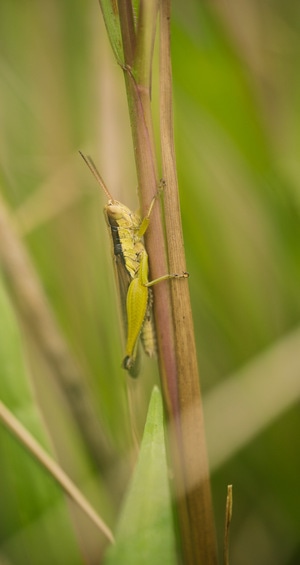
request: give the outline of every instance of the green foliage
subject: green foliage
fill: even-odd
[[[300,18],[296,2],[235,3],[228,13],[226,3],[194,3],[173,2],[172,29],[176,143],[185,243],[203,389],[204,394],[230,381],[230,376],[251,361],[256,375],[260,375],[260,353],[277,348],[300,323],[299,281],[300,250],[299,241],[299,88]],[[129,423],[124,374],[120,368],[123,352],[109,245],[102,214],[103,199],[77,154],[78,149],[91,154],[114,196],[133,209],[137,206],[136,182],[121,68],[114,62],[98,3],[74,2],[2,2],[0,22],[0,104],[1,192],[11,208],[17,228],[33,260],[51,306],[73,354],[83,368],[98,411],[110,440],[121,459],[130,445]],[[283,408],[273,386],[263,394],[257,384],[249,408],[254,416],[273,395],[277,415],[242,443],[213,473],[213,492],[220,545],[222,538],[226,483],[233,483],[233,521],[231,535],[231,564],[290,565],[299,561],[299,466],[297,455],[299,412],[291,403]],[[110,518],[114,514],[95,476],[94,470],[58,390],[33,343],[27,327],[22,346],[28,360],[25,365],[15,321],[8,323],[6,297],[1,304],[1,397],[44,444],[49,446],[38,412],[32,407],[35,399],[65,466],[86,483],[99,510]],[[46,512],[35,563],[45,563],[38,552],[43,550],[50,563],[80,563],[75,540],[60,491],[31,458],[1,426],[1,467],[1,554],[10,556],[14,565],[23,564],[25,551],[34,549],[32,521]],[[153,380],[154,361],[145,360],[145,373],[136,384],[133,418],[142,430]],[[224,447],[231,442],[226,433],[222,406],[215,421],[207,420],[208,450],[216,435]],[[286,355],[285,350],[274,368],[283,380],[291,369],[298,370],[299,342]],[[87,563],[100,559],[99,534],[86,526]],[[243,407],[235,396],[230,414],[239,429]],[[19,553],[7,552],[13,541],[22,539]],[[60,508],[50,522],[45,519],[52,504]],[[26,383],[28,373],[34,378],[35,398]],[[118,482],[111,488],[118,493]],[[294,401],[299,401],[299,388]]]
[[[15,438],[1,424],[0,429],[0,452],[1,468],[0,497],[1,501],[0,524],[1,554],[11,563],[29,562],[33,565],[46,564],[82,564],[82,560],[63,494],[52,478]],[[47,435],[28,381],[28,373],[22,349],[21,338],[14,315],[1,280],[0,291],[0,337],[1,399],[46,448],[51,451]],[[63,530],[63,543],[58,543]]]
[[[116,8],[116,3],[112,0],[101,0],[100,4],[102,11],[105,24],[107,29],[108,37],[110,39],[111,45],[117,60],[121,63],[124,63],[123,47],[118,12]]]
[[[116,530],[116,545],[111,547],[104,562],[105,565],[115,565],[121,563],[125,565],[137,565],[141,563],[145,565],[160,562],[171,565],[176,563],[176,542],[172,512],[172,507],[168,481],[168,473],[165,444],[162,399],[159,390],[155,388],[152,394],[142,442],[138,460],[133,477],[129,486],[119,518]]]

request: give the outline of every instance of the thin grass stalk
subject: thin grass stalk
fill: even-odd
[[[114,538],[111,531],[101,517],[69,477],[33,436],[3,403],[0,400],[0,420],[6,427],[51,475],[70,497],[83,511],[110,542],[114,544]]]
[[[85,379],[80,367],[72,355],[62,335],[46,297],[26,248],[16,232],[14,225],[4,201],[0,198],[0,261],[15,299],[16,306],[29,331],[51,370],[51,372],[57,379],[58,384],[64,393],[75,421],[92,458],[103,473],[115,462],[116,455],[104,433],[96,413],[91,396],[85,385]]]
[[[175,463],[175,489],[180,500],[178,506],[182,540],[182,545],[185,563],[196,563],[215,564],[217,560],[215,534],[204,426],[193,324],[188,285],[170,281],[177,371],[179,419],[176,414],[170,414],[171,422],[171,446]],[[165,216],[169,265],[171,272],[179,272],[186,269],[180,209],[174,145],[172,103],[172,80],[170,42],[170,19],[171,13],[170,0],[163,0],[161,4],[160,37],[160,122],[163,174],[167,187],[165,198]],[[174,387],[172,381],[174,377],[170,372],[167,376],[167,387]]]

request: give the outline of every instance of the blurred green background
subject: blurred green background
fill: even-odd
[[[226,486],[233,483],[234,510],[231,534],[231,565],[297,565],[300,561],[299,399],[300,387],[300,159],[300,81],[298,72],[300,52],[300,10],[297,2],[240,0],[182,3],[178,0],[173,2],[172,39],[175,132],[183,225],[206,420],[207,442],[212,471],[212,486],[219,547],[222,543]],[[122,344],[110,247],[102,212],[105,199],[78,154],[79,149],[92,156],[114,196],[134,209],[137,205],[135,171],[122,73],[111,53],[97,1],[3,1],[0,8],[0,137],[1,193],[12,214],[16,228],[31,257],[46,294],[71,351],[81,366],[104,428],[121,458],[130,442],[124,373],[120,368]],[[28,389],[17,385],[19,417],[28,410],[58,452],[63,465],[109,523],[113,518],[115,508],[98,476],[55,382],[23,324],[11,322],[15,332],[21,332],[24,361],[20,382],[29,379]],[[16,484],[13,448],[6,444],[6,432],[2,431],[1,449],[0,494],[8,499],[0,508],[1,539],[0,563],[24,563],[24,550],[31,554],[31,563],[67,563],[96,562],[103,548],[97,531],[72,508],[65,550],[61,539],[55,555],[39,553],[46,547],[45,535],[59,524],[53,514],[47,522],[41,506],[33,512],[15,500],[17,518],[9,508]],[[7,334],[8,320],[17,315],[8,281],[4,280],[4,292],[1,337]],[[154,362],[146,361],[146,374],[133,392],[141,399],[139,409],[143,420]],[[2,398],[10,403],[3,393],[11,376],[3,347],[0,370]],[[62,514],[68,511],[58,489],[48,500],[58,499]],[[23,478],[18,488],[27,490]]]

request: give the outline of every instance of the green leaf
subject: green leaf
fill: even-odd
[[[106,556],[105,565],[121,564],[126,565],[162,563],[166,565],[176,563],[175,539],[171,500],[168,481],[168,475],[164,434],[162,401],[160,392],[156,386],[152,394],[140,452],[137,466],[128,491],[120,516],[116,534],[116,545],[110,548]]]
[[[124,59],[122,41],[121,32],[118,9],[117,3],[112,0],[100,0],[100,4],[108,36],[114,53],[116,58],[119,63],[124,63]]]
[[[0,553],[15,565],[29,563],[33,565],[54,565],[79,564],[83,562],[77,544],[68,512],[64,495],[53,479],[32,456],[11,434],[4,426],[0,424]],[[50,453],[50,444],[46,433],[29,384],[28,373],[21,345],[21,338],[14,314],[0,278],[0,368],[1,382],[0,397],[3,402]]]

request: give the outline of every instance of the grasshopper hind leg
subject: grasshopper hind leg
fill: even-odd
[[[151,288],[149,288],[148,302],[147,307],[145,318],[143,324],[140,335],[144,350],[147,356],[151,358],[156,356],[157,350],[156,338],[154,325],[153,314],[153,293]]]
[[[151,358],[156,357],[157,349],[156,340],[153,317],[153,294],[152,289],[148,289],[148,299],[147,308],[140,334],[141,341],[146,355]],[[131,356],[127,355],[124,359],[122,364],[123,368],[127,370],[129,374],[132,378],[137,378],[140,371],[142,358],[139,340],[137,340],[135,350]]]

